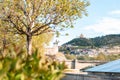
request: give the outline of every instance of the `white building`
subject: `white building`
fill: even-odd
[[[59,46],[55,45],[52,47],[45,47],[45,54],[48,55],[54,55],[58,53],[58,47]]]

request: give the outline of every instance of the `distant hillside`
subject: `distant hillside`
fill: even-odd
[[[62,45],[67,45],[70,44],[68,45],[79,46],[93,46],[98,47],[110,45],[112,46],[116,45],[120,45],[120,34],[111,34],[113,35],[109,35],[98,37],[92,38],[86,39],[88,38],[76,38]]]

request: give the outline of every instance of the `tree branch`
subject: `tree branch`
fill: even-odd
[[[21,20],[19,16],[17,16],[18,20],[27,28],[28,27],[23,20]]]
[[[11,19],[9,19],[10,23],[12,23],[16,29],[17,30],[18,30],[20,34],[24,34],[28,35],[27,32],[26,32],[18,27],[17,26]]]
[[[19,4],[17,4],[19,9],[26,15],[24,16],[28,16],[28,15],[25,9]]]
[[[50,30],[49,31],[50,27],[48,27],[46,28],[38,33],[37,33],[32,36],[37,36],[41,34],[49,32],[53,32],[54,31]]]
[[[39,30],[44,28],[45,27],[50,25],[52,23],[50,22],[44,25],[40,26],[31,32],[32,35],[38,32]]]

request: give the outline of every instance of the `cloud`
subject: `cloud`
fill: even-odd
[[[120,15],[120,10],[115,10],[113,11],[112,11],[108,14],[115,15]]]
[[[110,34],[119,34],[120,32],[120,19],[113,18],[105,17],[106,18],[102,18],[98,23],[88,26],[87,25],[85,29],[88,30],[93,31],[97,33]]]

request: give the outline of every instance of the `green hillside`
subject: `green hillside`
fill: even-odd
[[[120,45],[120,34],[111,34],[113,35],[109,35],[98,37],[92,38],[86,39],[88,38],[76,38],[62,45],[67,45],[70,44],[68,45],[79,46],[93,46],[98,47],[105,46],[109,45],[108,46]]]

